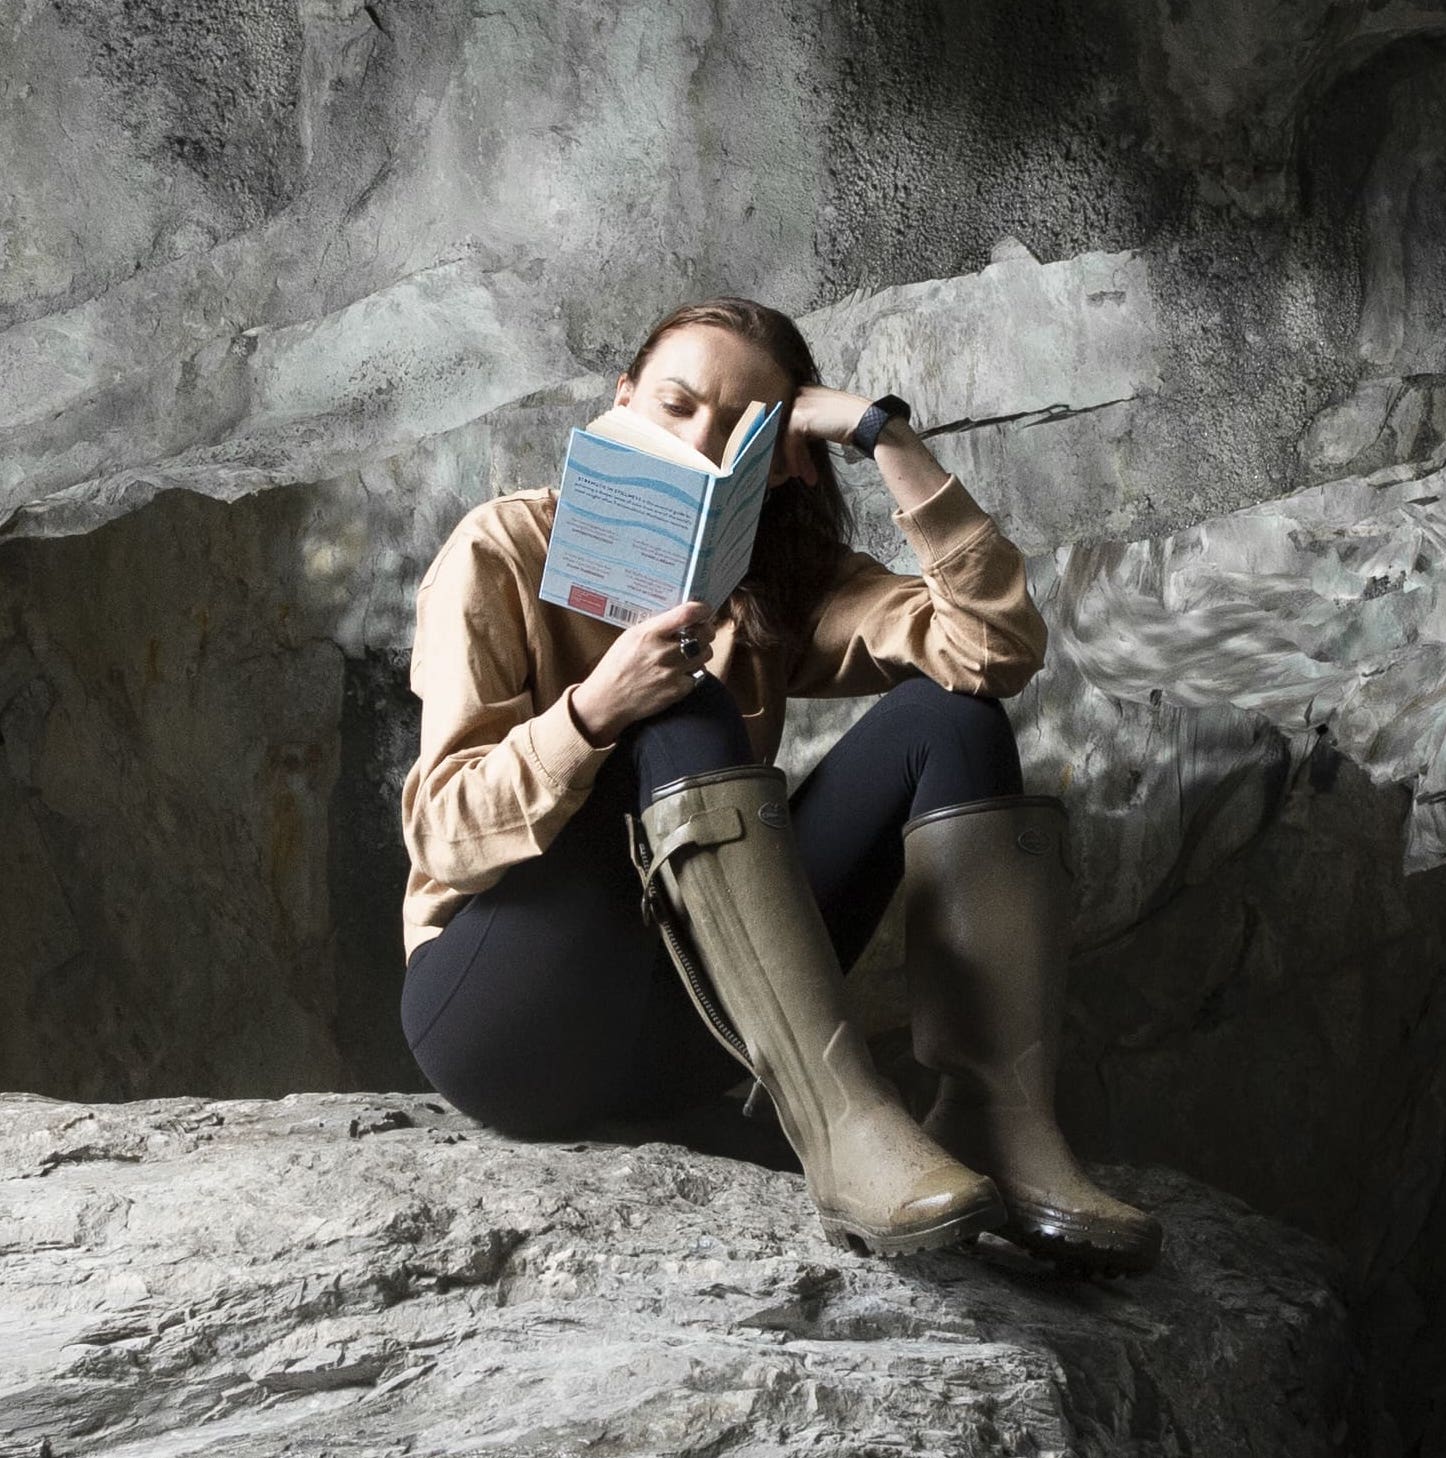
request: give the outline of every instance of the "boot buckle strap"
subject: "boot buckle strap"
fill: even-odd
[[[647,874],[650,857],[645,831],[641,819],[625,812],[624,818],[627,830],[629,857],[644,888],[644,893],[641,900],[641,912],[643,923],[651,927],[658,919],[654,913]]]
[[[644,920],[650,922],[655,919],[652,909],[661,894],[654,878],[676,853],[690,846],[706,847],[741,840],[745,833],[742,817],[737,808],[728,806],[698,812],[666,835],[654,851],[649,848],[641,819],[627,816],[630,833],[630,852],[633,863],[642,880]]]

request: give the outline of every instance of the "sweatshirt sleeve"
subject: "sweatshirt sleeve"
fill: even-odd
[[[893,517],[918,558],[920,575],[896,574],[865,552],[848,552],[817,612],[811,634],[792,670],[788,690],[790,696],[838,696],[882,692],[905,678],[921,673],[950,690],[1003,698],[1019,693],[1043,664],[1048,629],[1030,597],[1021,554],[952,474],[934,495],[910,510],[895,509]]]
[[[541,854],[586,798],[612,746],[592,747],[572,717],[572,688],[539,712],[532,696],[526,614],[516,573],[492,543],[460,532],[446,544],[424,578],[417,597],[417,627],[411,666],[412,689],[422,700],[420,755],[403,788],[403,835],[414,866],[433,881],[462,892],[477,892],[495,883],[509,865]]]

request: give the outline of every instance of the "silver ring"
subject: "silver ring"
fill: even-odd
[[[679,632],[679,648],[684,658],[690,661],[700,656],[703,651],[703,646],[699,639],[688,630],[684,629]]]

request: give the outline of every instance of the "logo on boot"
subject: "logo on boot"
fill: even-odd
[[[785,803],[777,802],[769,802],[762,805],[757,812],[759,820],[772,829],[782,829],[787,825],[788,817],[787,807]]]
[[[1016,843],[1020,849],[1030,855],[1041,856],[1047,853],[1051,845],[1051,839],[1048,834],[1035,828],[1028,828],[1018,835]]]

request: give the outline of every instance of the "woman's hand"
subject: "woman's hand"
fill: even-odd
[[[785,437],[776,447],[770,486],[796,476],[809,485],[817,484],[818,474],[809,451],[809,443],[816,440],[847,446],[872,400],[851,393],[822,386],[802,386],[796,396]],[[883,482],[901,509],[912,510],[935,494],[948,478],[945,471],[906,420],[898,416],[888,419],[875,444],[874,458]]]
[[[585,736],[596,746],[612,744],[627,726],[682,699],[694,686],[693,674],[711,658],[715,629],[707,603],[693,600],[640,622],[622,632],[575,691],[572,700],[573,713]],[[687,626],[703,648],[699,656],[685,658],[677,635]]]
[[[815,440],[847,445],[871,401],[860,396],[823,386],[805,385],[800,388],[794,400],[784,437],[776,445],[770,484],[778,484],[795,476],[810,485],[816,484],[818,477],[808,444]]]

